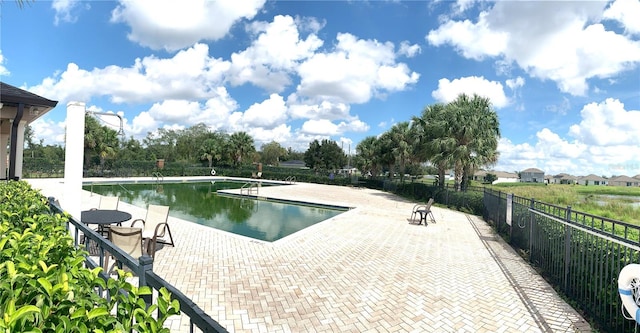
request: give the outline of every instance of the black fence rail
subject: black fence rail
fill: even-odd
[[[153,259],[146,254],[137,259],[130,256],[101,235],[85,225],[70,217],[67,226],[73,238],[76,246],[83,246],[89,254],[85,258],[85,265],[90,268],[103,267],[106,253],[113,257],[119,263],[120,267],[127,266],[138,278],[138,286],[148,286],[153,290],[157,291],[164,287],[171,293],[171,298],[180,302],[180,311],[190,319],[190,332],[229,332],[208,315],[188,297],[175,287],[153,272]],[[64,213],[62,209],[54,197],[49,197],[49,205],[53,213]],[[110,297],[107,290],[97,290],[102,297]],[[109,279],[109,275],[103,271],[99,274],[105,280]],[[151,304],[153,300],[151,295],[145,299],[146,304]],[[97,256],[98,262],[93,259]]]
[[[562,207],[489,189],[484,189],[484,217],[511,245],[528,259],[552,285],[569,299],[570,304],[584,313],[603,332],[632,332],[636,326],[634,321],[626,320],[623,316],[617,281],[620,270],[629,263],[639,263],[640,239],[640,226],[572,210],[571,207]]]

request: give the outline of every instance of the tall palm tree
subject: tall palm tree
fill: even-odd
[[[231,152],[234,160],[233,162],[236,166],[241,164],[243,158],[251,156],[255,151],[254,141],[252,137],[245,132],[237,132],[232,134],[230,138]]]
[[[438,169],[438,186],[444,187],[446,170],[451,166],[449,155],[445,141],[449,134],[448,130],[450,125],[448,124],[449,120],[446,114],[446,105],[438,103],[426,107],[423,111],[420,117],[413,117],[412,121],[415,125],[415,131],[416,141],[415,153],[417,161],[428,161]]]
[[[479,167],[495,163],[498,157],[497,146],[500,135],[498,118],[488,98],[475,95],[471,97],[465,94],[461,94],[453,101],[448,104],[446,113],[449,120],[449,134],[443,143],[448,148],[450,160],[454,164],[455,180],[456,186],[463,189],[468,185],[469,176]]]
[[[373,136],[368,136],[361,141],[356,147],[356,151],[358,158],[358,168],[363,171],[367,171],[372,173],[375,176],[378,172],[377,160],[375,152],[375,146],[377,138]]]
[[[413,141],[415,137],[411,132],[415,132],[410,125],[409,122],[400,122],[393,126],[390,131],[390,135],[393,148],[392,149],[392,153],[394,157],[400,173],[401,181],[404,181],[404,175],[406,172],[406,165],[413,161],[413,151],[414,143]]]

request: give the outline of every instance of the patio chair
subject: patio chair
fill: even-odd
[[[144,254],[143,247],[142,228],[136,228],[117,226],[112,226],[109,230],[109,239],[112,243],[135,259],[139,259]],[[104,263],[104,270],[107,272],[109,258],[111,255],[107,254]],[[115,260],[114,266],[116,265],[120,266],[118,260]]]
[[[423,220],[427,226],[427,219],[429,216],[434,224],[436,221],[434,216],[431,210],[431,208],[434,202],[434,198],[430,198],[426,204],[416,204],[413,208],[408,222],[413,223],[421,224]]]
[[[132,222],[131,226],[134,228],[139,221],[143,224],[143,230],[142,234],[147,243],[147,253],[153,257],[158,243],[175,246],[169,226],[167,222],[169,214],[169,206],[153,205],[149,203],[146,216],[144,219],[137,219]]]
[[[118,210],[119,198],[118,196],[101,196],[99,202],[98,207],[91,208],[90,210]],[[107,238],[109,234],[109,225],[102,226],[104,225],[94,225],[89,228],[99,233],[104,237]],[[81,235],[80,242],[81,244],[85,244],[86,238],[84,235]],[[121,222],[116,225],[121,226]]]

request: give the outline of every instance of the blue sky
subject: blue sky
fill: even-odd
[[[501,122],[500,159],[492,169],[510,172],[536,166],[550,174],[638,175],[640,171],[640,0],[618,0],[614,2],[528,1],[333,1],[81,1],[33,1],[20,10],[14,1],[1,2],[0,79],[8,83],[60,102],[59,106],[33,124],[37,138],[48,144],[63,144],[67,102],[84,101],[90,110],[119,113],[125,120],[125,134],[140,140],[159,127],[181,129],[203,122],[213,130],[249,132],[258,147],[273,140],[303,152],[312,140],[330,138],[353,150],[364,137],[381,135],[397,122],[408,121],[430,104],[452,101],[459,93],[478,94],[490,98]],[[107,116],[105,123],[117,123]]]

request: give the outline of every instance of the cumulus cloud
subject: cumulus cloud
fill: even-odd
[[[56,96],[61,105],[71,100],[88,102],[92,97],[101,96],[107,96],[115,103],[147,103],[165,99],[205,99],[216,94],[215,88],[220,85],[229,66],[229,62],[208,57],[208,46],[203,44],[197,44],[190,48],[179,52],[171,58],[161,59],[151,56],[136,60],[131,67],[110,66],[88,70],[82,69],[74,63],[69,63],[64,71],[43,80],[41,84],[31,87],[30,91],[43,96]]]
[[[483,97],[489,98],[493,106],[497,108],[502,108],[509,105],[509,100],[505,95],[503,87],[501,83],[496,81],[490,81],[482,77],[473,76],[469,77],[464,77],[451,81],[445,78],[438,80],[438,89],[434,90],[432,93],[433,98],[439,102],[446,103],[453,101],[459,95],[463,93],[470,95],[476,94]]]
[[[382,96],[386,92],[399,91],[416,82],[420,74],[411,71],[406,64],[395,62],[396,56],[393,43],[388,42],[382,43],[376,40],[364,40],[347,33],[342,33],[337,36],[338,43],[332,52],[315,54],[301,64],[298,69],[300,83],[297,89],[298,94],[305,97],[347,103],[364,103],[376,96]]]
[[[615,99],[608,99],[600,103],[590,103],[584,106],[580,114],[582,118],[580,122],[571,126],[567,134],[569,138],[565,138],[547,128],[542,129],[536,133],[534,144],[524,143],[514,143],[505,137],[500,139],[498,149],[501,156],[495,168],[508,171],[519,170],[531,167],[536,167],[543,170],[549,174],[557,174],[562,172],[578,175],[586,175],[590,173],[601,175],[625,174],[630,176],[640,173],[640,163],[634,161],[640,153],[640,147],[637,143],[640,139],[640,110],[625,110],[624,104]]]
[[[210,41],[224,37],[235,23],[243,19],[250,19],[254,17],[264,4],[266,0],[249,0],[240,2],[226,1],[206,1],[202,0],[190,2],[188,6],[184,2],[144,0],[130,1],[120,0],[118,6],[112,11],[111,22],[124,23],[131,28],[128,38],[132,41],[153,49],[164,49],[168,51],[174,51],[191,46],[196,42],[205,40]]]
[[[296,22],[292,17],[278,15],[271,23],[263,22],[252,22],[247,29],[257,37],[247,49],[231,55],[232,62],[228,77],[229,81],[234,85],[240,85],[248,82],[272,92],[280,92],[291,83],[289,76],[296,68],[301,61],[311,56],[324,43],[314,33],[308,35],[306,39],[301,39]]]
[[[243,114],[243,123],[250,127],[258,127],[266,129],[272,129],[286,122],[287,118],[287,107],[283,98],[277,94],[271,94],[269,99],[265,100],[260,103],[256,103],[250,106]]]
[[[417,44],[411,44],[407,41],[403,41],[400,43],[400,47],[398,52],[401,56],[402,55],[406,56],[410,58],[415,56],[421,53],[421,47]]]
[[[585,95],[588,90],[588,79],[593,78],[609,78],[635,67],[640,61],[640,42],[606,29],[599,21],[603,15],[606,2],[536,2],[502,1],[481,12],[475,21],[467,19],[462,21],[448,20],[436,29],[429,32],[426,37],[427,41],[435,46],[450,45],[466,58],[481,60],[493,57],[499,64],[498,68],[503,72],[512,64],[516,64],[530,75],[543,80],[549,79],[555,81],[561,91],[576,95]],[[605,16],[623,21],[627,31],[635,31],[637,22],[618,14],[618,8],[633,9],[626,2],[620,5],[614,3]]]
[[[640,111],[636,110],[626,111],[623,103],[618,100],[610,98],[601,103],[591,103],[583,107],[580,113],[582,118],[581,122],[570,127],[569,134],[574,137],[590,145],[602,146],[635,145],[640,141]]]
[[[640,34],[640,21],[639,17],[640,13],[640,1],[634,0],[616,0],[610,4],[603,14],[604,18],[618,21],[624,28],[627,33],[632,34]]]

